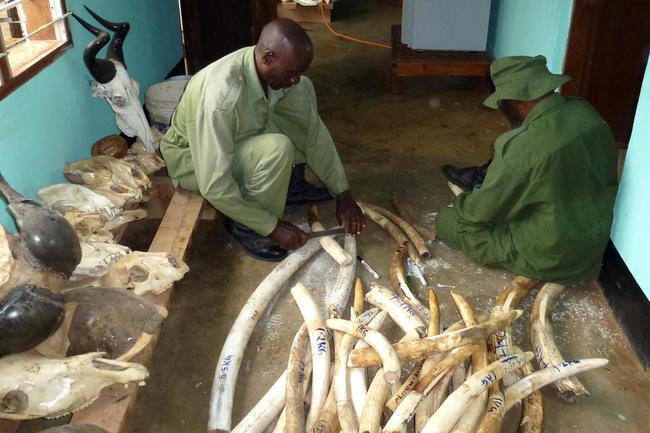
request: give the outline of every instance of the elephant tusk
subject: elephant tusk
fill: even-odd
[[[339,243],[330,236],[324,236],[318,239],[322,248],[341,266],[349,265],[353,258],[339,244]],[[312,232],[324,231],[325,229],[320,220],[320,214],[318,205],[314,204],[308,208],[308,219]]]
[[[541,370],[549,366],[560,365],[564,364],[564,359],[561,354],[554,341],[550,319],[551,311],[553,305],[560,293],[564,290],[564,286],[552,283],[547,283],[540,290],[534,302],[531,314],[531,325],[530,334],[538,365]],[[579,396],[589,396],[589,393],[579,380],[574,377],[566,377],[552,383],[559,398],[566,402],[571,403],[575,402]]]
[[[416,413],[417,409],[421,403],[432,391],[441,380],[458,365],[464,361],[478,346],[465,346],[453,352],[427,372],[430,376],[430,379],[421,379],[413,390],[404,398],[386,424],[383,431],[385,433],[399,433],[405,428]]]
[[[403,207],[398,199],[397,193],[393,190],[392,197],[392,203],[396,210],[398,215],[402,217],[405,220],[423,236],[427,238],[432,241],[436,241],[437,237],[435,230],[428,227],[420,223]]]
[[[364,403],[361,417],[359,423],[359,433],[379,433],[381,430],[380,422],[383,412],[382,410],[391,390],[391,384],[386,379],[386,375],[382,367],[377,371],[371,383]]]
[[[372,304],[387,312],[389,315],[404,332],[409,340],[416,340],[426,335],[426,326],[420,319],[413,308],[395,293],[375,283],[371,283],[371,290],[366,295],[366,300]]]
[[[379,354],[384,370],[384,375],[387,382],[391,384],[396,382],[399,378],[401,369],[398,357],[390,343],[384,335],[362,324],[340,319],[327,319],[327,326],[331,329],[349,334],[362,339]]]
[[[398,226],[393,223],[387,218],[369,206],[363,203],[358,203],[359,205],[367,216],[381,227],[400,245],[407,245],[409,256],[419,267],[422,264],[418,253],[404,233],[400,230]]]
[[[366,368],[352,368],[349,370],[350,382],[350,389],[355,391],[352,395],[352,401],[358,418],[360,420],[368,389],[366,374]],[[383,325],[383,324],[388,314],[384,311],[380,311],[368,324],[368,328],[379,331]],[[359,340],[354,347],[355,349],[362,348],[367,348],[368,344],[364,340]]]
[[[422,303],[412,292],[406,281],[404,273],[404,263],[406,252],[406,247],[402,244],[395,252],[391,264],[390,271],[391,283],[394,291],[402,295],[405,300],[414,310],[420,319],[425,322],[429,322],[429,311]]]
[[[606,366],[610,362],[606,359],[600,358],[593,358],[571,361],[566,361],[561,364],[549,366],[541,370],[536,371],[507,388],[504,392],[505,400],[505,411],[509,410],[513,406],[520,400],[536,390],[544,386],[575,374]]]
[[[229,431],[231,427],[233,402],[238,373],[246,347],[253,331],[261,315],[271,300],[275,298],[289,278],[305,263],[321,249],[320,245],[317,241],[313,240],[286,258],[262,281],[251,295],[235,320],[223,345],[214,376],[211,394],[208,431],[223,430]]]
[[[330,359],[331,347],[326,325],[311,294],[309,289],[302,283],[298,283],[291,289],[291,293],[294,298],[303,317],[309,332],[310,345],[312,356],[313,369],[311,402],[307,418],[307,425],[310,426],[314,423],[325,402],[329,388],[330,374]]]
[[[517,433],[542,433],[543,429],[543,419],[544,415],[543,398],[543,394],[540,389],[537,389],[523,399],[522,415]],[[521,371],[524,376],[530,376],[534,371],[530,362],[528,362],[522,367]]]
[[[398,406],[410,391],[414,388],[418,381],[423,366],[424,360],[418,360],[415,364],[404,382],[395,393],[391,396],[385,406],[392,411],[395,411]]]
[[[490,385],[500,379],[511,370],[520,368],[524,363],[534,356],[530,351],[520,356],[514,355],[508,358],[496,361],[471,375],[463,385],[450,394],[440,407],[432,416],[426,424],[422,433],[446,433],[450,432],[469,405],[471,401],[483,392],[487,390]]]
[[[290,350],[286,369],[287,375],[285,395],[285,433],[304,433],[305,429],[304,396],[303,389],[307,380],[304,370],[304,359],[309,347],[309,334],[307,329],[307,325],[303,323],[294,337]]]
[[[533,287],[538,284],[537,280],[521,276],[516,276],[508,285],[495,301],[495,307],[493,308],[492,315],[509,311],[511,307],[518,305],[528,294]],[[482,420],[477,433],[500,433],[502,424],[505,413],[503,404],[504,402],[504,397],[498,384],[493,384],[490,388],[488,398],[487,410],[485,415]],[[514,353],[510,328],[505,326],[505,328],[488,337],[488,351],[493,359],[497,359],[509,356]],[[519,372],[515,371],[503,378],[503,382],[505,386],[510,385],[515,382],[520,378]]]
[[[452,349],[485,339],[488,335],[507,326],[522,315],[521,309],[499,314],[489,320],[478,325],[444,333],[436,336],[424,338],[417,340],[395,343],[394,348],[400,360],[412,360],[427,357],[436,352],[446,352]],[[381,364],[381,357],[371,348],[353,350],[350,356],[349,365],[355,367],[366,367],[377,366]]]
[[[420,433],[426,422],[435,411],[434,404],[434,391],[428,395],[423,397],[415,412],[415,429],[416,433]],[[430,316],[429,317],[427,332],[428,337],[440,334],[440,311],[438,299],[433,289],[429,289],[428,295]],[[424,360],[423,371],[427,371],[443,359],[443,354],[436,354]],[[396,202],[396,197],[394,194],[394,205]]]
[[[370,204],[364,204],[368,207],[386,217],[403,231],[414,246],[420,258],[427,258],[431,256],[431,254],[423,238],[409,223],[399,216],[384,208]]]

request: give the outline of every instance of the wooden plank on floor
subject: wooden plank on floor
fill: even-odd
[[[17,431],[21,423],[17,421],[5,420],[0,419],[0,433],[13,433]]]
[[[190,244],[192,234],[199,220],[204,202],[203,198],[197,194],[177,189],[171,201],[159,228],[149,248],[149,252],[171,252],[183,259]],[[139,387],[133,383],[127,386],[117,385],[105,389],[97,401],[87,408],[74,414],[71,420],[71,424],[93,424],[103,428],[112,433],[121,433],[125,429],[127,418],[135,403]],[[147,365],[151,359],[153,351],[158,339],[160,330],[158,330],[149,345],[131,361]],[[160,306],[168,307],[174,286],[159,295],[147,294],[144,297]]]

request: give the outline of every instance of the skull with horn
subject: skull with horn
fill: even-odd
[[[123,53],[123,43],[130,29],[129,22],[117,23],[108,21],[98,15],[89,8],[84,6],[87,11],[104,27],[114,33],[111,39],[108,33],[90,24],[75,14],[72,15],[82,26],[95,35],[95,39],[85,47],[83,56],[84,62],[95,81],[91,85],[94,96],[106,100],[115,113],[117,126],[126,135],[130,137],[137,136],[144,144],[146,149],[152,153],[155,149],[156,142],[139,100],[139,83],[128,75]],[[106,59],[97,59],[98,52],[108,44]]]

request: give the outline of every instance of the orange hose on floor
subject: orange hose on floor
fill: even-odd
[[[365,45],[372,46],[380,48],[390,49],[393,48],[389,45],[379,43],[360,39],[356,38],[336,32],[328,22],[325,16],[323,3],[321,0],[320,7],[321,15],[324,23],[329,31],[336,37],[345,40]]]

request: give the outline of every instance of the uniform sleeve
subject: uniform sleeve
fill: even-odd
[[[188,127],[188,139],[198,185],[200,192],[205,199],[218,210],[228,217],[254,230],[265,237],[272,232],[277,223],[277,218],[256,202],[249,200],[242,196],[239,186],[232,176],[231,168],[232,164],[234,147],[233,136],[235,121],[234,115],[224,110],[206,110],[197,117]]]
[[[289,137],[298,151],[304,155],[307,164],[326,186],[331,193],[336,195],[349,189],[343,166],[340,159],[331,136],[318,113],[315,93],[312,83],[308,78],[303,76],[298,84],[292,87],[288,92],[276,105],[273,117],[273,122],[283,133]]]

